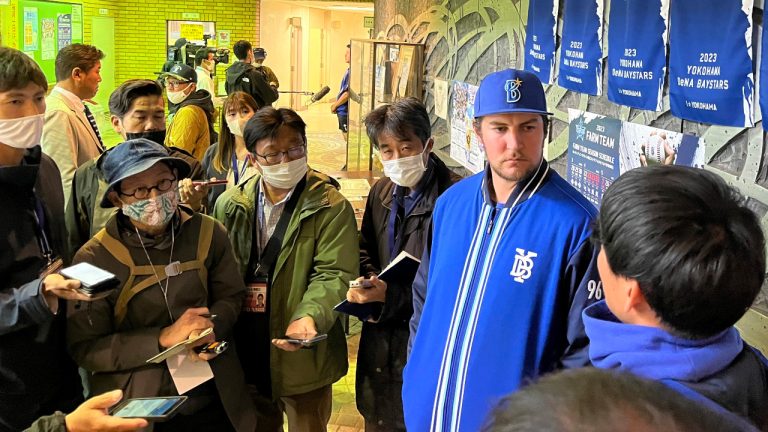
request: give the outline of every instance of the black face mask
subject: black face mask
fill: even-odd
[[[140,138],[144,138],[154,142],[161,145],[164,145],[166,134],[166,130],[159,130],[146,132],[134,133],[130,133],[126,132],[126,139],[129,140]]]

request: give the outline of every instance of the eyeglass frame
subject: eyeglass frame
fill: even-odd
[[[279,151],[264,155],[258,154],[254,148],[253,154],[263,159],[270,165],[275,165],[279,164],[283,162],[286,156],[291,157],[290,152],[295,149],[302,148],[302,154],[297,157],[290,159],[295,160],[307,155],[307,143],[300,144],[302,145],[292,147],[285,151]],[[273,157],[279,155],[280,159],[276,162],[272,162],[267,158]]]
[[[160,180],[160,182],[155,184],[154,186],[146,187],[143,186],[135,189],[132,194],[123,193],[121,184],[115,191],[120,195],[124,196],[131,197],[138,200],[143,200],[148,198],[153,190],[157,190],[159,192],[166,192],[172,189],[174,183],[178,182],[178,178],[174,176],[173,180],[165,178]],[[147,189],[146,195],[142,196],[143,197],[137,196],[138,191],[142,189]],[[164,190],[160,185],[161,183],[166,181],[169,182],[167,187]]]
[[[179,81],[178,79],[174,79],[172,82],[171,79],[165,79],[165,84],[168,89],[172,88],[176,89],[180,86],[191,84],[193,81],[189,80],[185,81]]]

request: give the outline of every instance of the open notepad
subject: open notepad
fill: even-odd
[[[377,277],[384,281],[389,285],[394,284],[410,287],[414,279],[420,263],[420,260],[403,250]],[[336,311],[355,316],[364,321],[375,320],[382,314],[383,302],[357,303],[352,303],[344,300],[334,307]]]
[[[197,336],[178,343],[147,360],[146,363],[160,363],[173,356],[182,352],[213,332],[213,328],[206,329]]]

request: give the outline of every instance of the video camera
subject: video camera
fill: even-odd
[[[229,63],[230,52],[229,48],[213,48],[207,46],[208,39],[212,39],[212,35],[203,35],[205,45],[196,44],[188,42],[186,38],[181,38],[176,41],[174,45],[168,46],[167,55],[167,62],[180,63],[184,63],[194,68],[195,66],[195,56],[199,50],[206,50],[214,53],[214,61],[217,63]]]

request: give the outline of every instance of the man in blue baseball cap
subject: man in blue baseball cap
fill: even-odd
[[[565,367],[587,365],[587,344],[580,311],[602,296],[596,268],[596,252],[589,241],[591,224],[597,210],[546,163],[543,154],[549,114],[542,83],[530,72],[510,69],[489,74],[481,83],[474,101],[474,129],[489,161],[485,170],[452,186],[438,200],[433,212],[431,244],[427,244],[418,274],[413,284],[414,312],[411,322],[410,356],[404,374],[403,395],[406,429],[435,431],[480,430],[494,402],[536,376]]]

